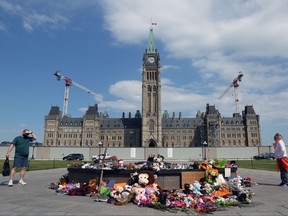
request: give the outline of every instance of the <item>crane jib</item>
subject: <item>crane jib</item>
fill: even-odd
[[[92,91],[81,85],[69,78],[61,75],[59,71],[57,71],[53,74],[56,76],[57,80],[63,79],[65,82],[64,102],[63,111],[63,116],[69,115],[68,114],[68,103],[69,91],[69,87],[72,85],[76,86],[81,89],[85,91],[90,94],[94,95],[98,100],[102,100],[102,96],[99,94],[95,93]]]

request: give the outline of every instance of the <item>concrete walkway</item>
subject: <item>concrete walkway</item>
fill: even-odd
[[[33,171],[27,172],[25,181],[28,183],[24,186],[18,185],[18,180],[14,180],[14,187],[8,187],[8,177],[0,176],[0,215],[6,215],[10,216],[15,215],[81,215],[123,215],[127,216],[132,215],[188,215],[183,212],[172,213],[168,212],[164,212],[146,207],[139,207],[131,203],[125,206],[116,206],[108,203],[94,202],[90,197],[72,196],[62,195],[56,194],[53,190],[46,188],[49,183],[58,181],[59,177],[67,172],[66,168],[41,171]],[[276,172],[245,169],[240,168],[238,174],[242,177],[252,177],[253,181],[259,184],[251,187],[251,191],[256,193],[252,199],[252,204],[242,208],[236,207],[230,207],[220,211],[213,212],[213,215],[241,216],[242,215],[252,216],[257,215],[266,216],[288,215],[288,189],[277,186],[280,182],[280,174]],[[15,179],[19,178],[19,173],[16,173]],[[196,214],[192,209],[192,215]]]

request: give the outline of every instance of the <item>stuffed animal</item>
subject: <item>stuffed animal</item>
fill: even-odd
[[[135,173],[130,173],[130,177],[128,181],[127,180],[127,185],[134,186],[134,187],[139,185],[138,182],[138,177],[139,173],[137,172],[133,172]]]
[[[123,168],[124,167],[124,163],[123,159],[120,159],[118,162],[118,168]]]
[[[90,168],[91,164],[89,163],[85,163],[80,167],[84,169],[86,168]]]
[[[114,204],[117,205],[124,205],[130,202],[133,198],[133,193],[132,195],[131,191],[125,190],[125,189],[119,193],[116,197],[115,199],[114,197]]]
[[[154,155],[153,161],[156,162],[160,163],[164,161],[164,156],[163,156],[159,154],[158,153],[157,157]]]
[[[90,188],[91,187],[92,189],[96,189],[97,187],[97,180],[95,179],[90,179],[88,184]]]
[[[145,204],[147,202],[147,198],[145,192],[145,188],[139,187],[140,188],[136,188],[135,191],[135,197],[134,201],[136,205],[137,204],[139,206]]]
[[[197,181],[196,180],[193,184],[193,194],[200,195],[202,195],[201,190],[201,186],[199,182]]]
[[[215,182],[214,183],[215,186],[220,186],[218,185],[226,184],[226,180],[224,178],[222,174],[219,174],[217,177]]]
[[[158,171],[156,172],[160,171],[161,167],[160,169],[160,163],[156,162],[155,163],[154,161],[152,166],[153,170]]]
[[[231,193],[229,188],[227,184],[223,184],[219,186],[216,187],[220,187],[218,189],[212,192],[211,196],[216,197],[216,196],[219,197],[219,196],[221,197],[225,197]]]
[[[193,184],[186,183],[185,185],[184,183],[184,193],[189,194],[191,194],[193,191],[193,187],[194,189]]]
[[[117,199],[121,198],[121,192],[125,189],[121,186],[117,186],[117,188],[116,189],[111,191],[110,194],[111,197],[115,199]]]
[[[155,195],[157,194],[150,194],[149,196],[149,200],[151,200],[151,202],[158,202],[159,198]]]
[[[133,170],[138,169],[138,168],[135,163],[131,162],[131,164],[130,162],[127,169],[129,170]],[[117,165],[118,167],[118,164]]]
[[[130,191],[131,192],[133,187],[130,185],[125,185],[124,188],[124,190]]]
[[[137,177],[138,181],[138,186],[135,187],[136,184],[134,184],[134,188],[131,190],[135,193],[134,203],[140,206],[148,205],[152,201],[158,201],[158,196],[160,196],[162,192],[155,180],[158,177],[151,171],[147,170],[143,170],[139,172]]]
[[[209,194],[213,191],[213,187],[212,189],[211,184],[207,183],[205,183],[204,185],[204,189],[203,187],[205,193],[208,194]]]
[[[152,197],[159,196],[161,192],[162,192],[157,183],[154,183],[145,187],[145,192],[147,196],[148,197]]]
[[[140,171],[138,175],[138,184],[143,187],[146,187],[144,186],[152,184],[154,183],[156,178],[158,177],[151,172],[147,170],[142,170],[144,171]]]

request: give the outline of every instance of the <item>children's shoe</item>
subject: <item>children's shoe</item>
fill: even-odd
[[[101,202],[107,202],[109,198],[107,195],[97,194],[94,196],[94,201]]]
[[[13,185],[13,180],[9,180],[8,187],[12,187]]]
[[[26,185],[28,183],[24,182],[21,178],[21,180],[19,180],[19,184],[22,185]]]

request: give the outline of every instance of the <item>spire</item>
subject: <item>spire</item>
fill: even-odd
[[[148,42],[147,53],[156,53],[157,51],[156,47],[155,42],[153,31],[153,29],[151,25],[150,31],[149,38]]]

